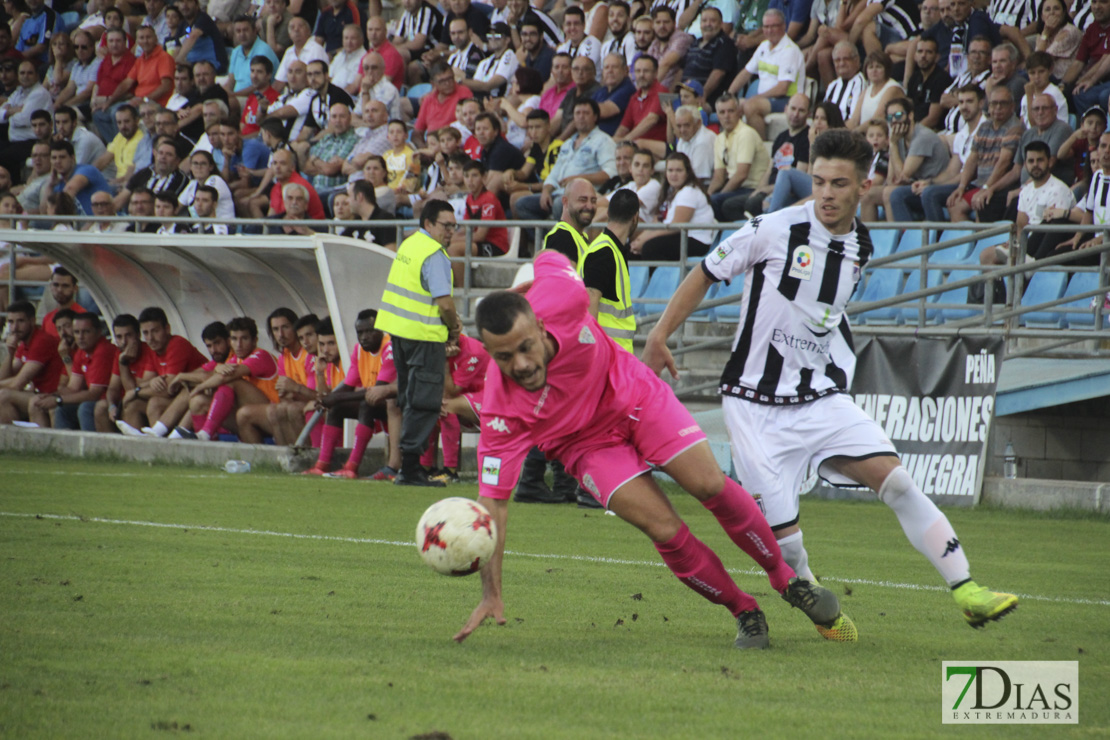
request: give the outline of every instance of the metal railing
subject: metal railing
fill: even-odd
[[[886,230],[921,230],[921,247],[898,252],[895,244],[890,254],[872,260],[866,267],[861,287],[880,270],[898,270],[903,276],[917,269],[920,282],[915,286],[906,285],[898,294],[867,302],[854,301],[847,309],[850,316],[865,316],[853,329],[862,334],[909,334],[927,336],[991,334],[1053,341],[1040,347],[1014,350],[1026,354],[1047,353],[1082,341],[1110,339],[1100,300],[1094,309],[1095,328],[1078,330],[1044,329],[1022,326],[1022,316],[1110,292],[1107,281],[1110,241],[1088,251],[1101,257],[1098,268],[1068,265],[1076,256],[1067,254],[1031,263],[985,268],[974,262],[930,262],[931,255],[942,250],[1010,233],[1009,224],[885,223],[867,224],[874,234]],[[284,225],[305,227],[334,234],[343,227],[395,228],[397,244],[418,227],[415,220],[398,219],[375,221],[240,219],[229,220],[182,218],[64,216],[56,217],[35,215],[34,222],[155,224],[168,225],[226,224],[233,229],[243,226],[273,230]],[[554,221],[499,221],[464,221],[460,224],[466,240],[465,255],[453,259],[463,264],[463,283],[456,293],[464,321],[471,322],[475,301],[490,291],[475,285],[476,270],[483,265],[525,264],[530,257],[479,257],[474,254],[473,229],[488,227],[516,228],[531,233],[534,245],[542,243],[543,236]],[[1096,289],[1035,305],[1022,305],[1023,288],[1030,274],[1043,271],[1098,272],[1100,276]],[[641,261],[634,264],[650,267],[677,267],[682,281],[690,270],[688,232],[707,228],[723,234],[743,225],[713,223],[700,224],[643,224],[646,230],[676,230],[680,231],[679,261]],[[991,289],[984,290],[984,304],[941,303],[931,299],[943,293],[998,279],[1009,279],[1013,286],[1004,305],[995,305]],[[672,337],[673,352],[678,355],[728,346],[732,340],[729,321],[718,321],[726,335],[708,337],[705,331],[685,326]],[[13,231],[0,229],[0,237],[13,243],[82,242],[81,231]],[[1102,226],[1031,226],[1019,234],[1011,254],[1024,254],[1030,232],[1104,233]],[[874,324],[865,319],[867,312],[889,307],[916,308],[916,320],[909,321],[904,310],[901,322]],[[668,298],[633,297],[636,304],[661,307],[659,311],[638,317],[638,341],[643,341],[647,329],[658,321]],[[929,315],[950,309],[976,310],[975,316],[934,322]],[[703,302],[698,312],[741,301],[740,293]],[[12,269],[7,282],[12,294],[26,283],[15,279],[16,249],[9,256]],[[934,243],[931,235],[955,229],[972,233]],[[955,270],[978,272],[977,276],[948,281],[948,276]],[[267,247],[282,247],[280,235],[267,237]],[[1059,310],[1065,314],[1087,313],[1083,309],[1068,307]],[[929,285],[931,272],[942,276],[940,283]],[[228,234],[229,246],[237,246],[238,234]],[[1098,347],[1083,354],[1104,353]]]

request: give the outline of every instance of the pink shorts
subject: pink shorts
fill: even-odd
[[[481,391],[463,393],[462,396],[468,404],[474,416],[480,418],[482,406],[483,392]],[[473,425],[460,417],[460,423],[462,428],[469,431],[473,431],[480,428]]]
[[[670,388],[661,383],[652,383],[645,390],[632,413],[622,422],[606,433],[586,439],[556,456],[591,495],[606,508],[613,493],[626,483],[650,470],[652,465],[664,466],[684,451],[707,438],[689,412],[674,395]]]

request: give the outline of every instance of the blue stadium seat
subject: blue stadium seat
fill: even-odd
[[[649,275],[650,269],[646,266],[633,263],[629,266],[630,288],[630,294],[633,299],[641,297],[646,289],[649,281]]]
[[[874,249],[872,257],[874,259],[890,255],[894,251],[894,247],[900,232],[896,229],[871,229],[870,233]]]
[[[716,321],[716,308],[705,308],[693,312],[688,320],[703,323]],[[715,283],[709,287],[704,300],[711,300],[717,297],[719,284]]]
[[[420,83],[409,88],[406,94],[406,97],[417,99],[421,98],[432,90],[432,85],[429,83]]]
[[[743,276],[736,276],[728,286],[723,281],[717,285],[717,291],[714,297],[719,298],[742,295],[744,283]],[[715,309],[715,314],[718,321],[726,321],[735,322],[739,320],[740,308],[740,302],[717,306]]]
[[[903,232],[895,252],[904,252],[919,248],[923,246],[922,241],[922,232],[918,229],[910,229]]]
[[[942,320],[949,321],[964,319],[982,313],[981,306],[967,304],[968,292],[968,287],[947,290],[940,295],[937,302],[943,304],[963,304],[969,306],[965,308],[946,308],[940,309]],[[955,270],[950,273],[946,282],[952,282],[977,276],[980,272],[969,270]]]
[[[891,268],[880,268],[873,271],[868,281],[860,301],[867,302],[888,298],[898,294],[902,286],[903,280],[903,270]],[[856,319],[859,323],[876,324],[897,324],[901,317],[901,309],[893,306],[883,308],[870,310],[859,315]]]
[[[1076,299],[1062,305],[1060,309],[1069,308],[1082,309],[1086,313],[1064,313],[1064,318],[1069,328],[1090,330],[1095,328],[1095,316],[1092,302],[1097,301],[1099,296]],[[1099,274],[1095,272],[1073,273],[1063,296],[1067,297],[1098,289],[1099,284]],[[1110,312],[1103,310],[1103,327],[1110,325]]]
[[[668,300],[676,291],[680,282],[680,268],[667,266],[656,268],[645,291],[639,298],[648,298]],[[664,303],[649,304],[641,303],[634,303],[634,310],[639,315],[644,315],[661,312],[666,307]]]
[[[1058,299],[1063,296],[1068,280],[1068,272],[1039,272],[1032,275],[1021,301],[1022,307],[1028,307]],[[1059,311],[1057,307],[1052,307],[1046,310],[1027,313],[1021,316],[1021,321],[1025,326],[1033,328],[1064,328],[1064,314]]]
[[[976,241],[973,239],[963,244],[940,249],[930,255],[930,262],[945,264],[963,263],[969,259],[969,255],[976,254],[974,248]],[[953,239],[970,237],[975,233],[970,230],[950,229],[940,233],[937,239],[937,243]]]
[[[919,317],[918,303],[916,301],[899,309],[905,324],[917,324]],[[921,271],[915,269],[908,274],[904,286],[903,293],[908,293],[922,289],[920,277]],[[938,302],[940,294],[935,294],[926,298],[926,323],[936,323],[941,319],[940,310],[933,308],[929,308],[927,304],[934,304]],[[942,284],[942,272],[938,270],[928,270],[926,277],[926,287],[935,287]]]
[[[1003,245],[1009,242],[1009,234],[1006,233],[984,238],[978,240],[972,252],[977,261],[979,255],[982,251],[990,246],[994,246]],[[999,226],[1002,225],[1012,225],[1011,221],[1000,221],[993,225]],[[972,258],[969,256],[969,260]]]

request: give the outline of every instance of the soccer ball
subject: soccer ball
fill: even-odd
[[[463,576],[477,572],[486,564],[493,554],[497,538],[496,524],[487,510],[475,501],[459,497],[453,497],[436,502],[425,511],[416,528],[416,542],[421,558],[432,569],[444,575]]]

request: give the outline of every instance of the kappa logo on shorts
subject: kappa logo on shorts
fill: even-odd
[[[592,332],[588,326],[584,325],[581,330],[578,338],[579,344],[595,344],[596,340]]]
[[[499,417],[494,417],[493,419],[486,423],[486,426],[497,432],[504,433],[508,433],[509,429],[505,421]]]
[[[812,250],[807,246],[803,246],[798,247],[794,252],[788,273],[789,277],[807,281],[812,278],[814,257]]]
[[[595,482],[588,473],[583,476],[582,483],[593,495],[600,496],[599,490]]]

